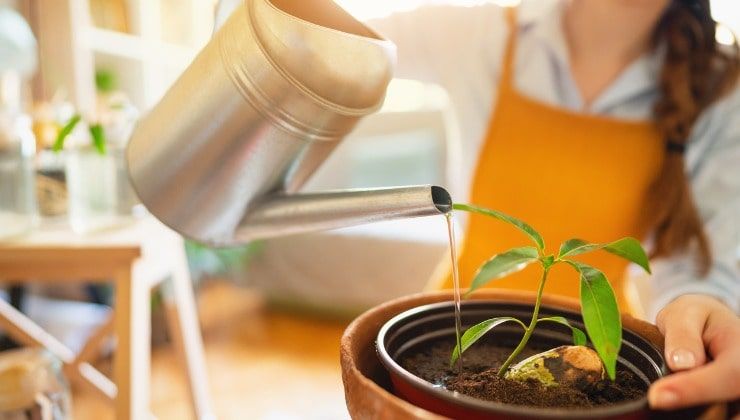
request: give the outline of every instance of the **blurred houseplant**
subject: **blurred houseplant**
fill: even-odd
[[[186,240],[185,245],[191,275],[195,282],[209,278],[217,278],[234,280],[238,280],[243,276],[246,267],[250,260],[261,252],[263,248],[263,242],[259,241],[255,241],[245,245],[237,247],[225,248],[213,248],[190,240]]]
[[[106,71],[97,71],[96,76],[96,85],[98,89],[98,98],[95,112],[85,119],[78,113],[69,118],[59,132],[52,148],[56,153],[65,148],[65,170],[69,204],[68,209],[69,221],[74,232],[84,233],[100,229],[117,223],[120,215],[130,214],[136,203],[135,195],[131,189],[126,172],[124,153],[125,147],[138,114],[123,93],[116,91],[115,75]]]
[[[98,123],[85,123],[80,115],[74,115],[65,125],[58,134],[53,150],[57,152],[63,149],[68,138],[74,137],[74,144],[68,146],[65,152],[65,173],[68,196],[68,214],[71,227],[76,233],[86,233],[115,223],[117,204],[115,170],[115,163],[111,155],[107,153],[107,149],[104,128]],[[82,130],[77,128],[85,126]]]

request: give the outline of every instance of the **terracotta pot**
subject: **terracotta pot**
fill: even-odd
[[[426,322],[418,309],[397,319],[385,329],[381,342],[390,345],[376,352],[376,339],[380,330],[389,320],[407,310],[441,302],[451,302],[451,292],[432,292],[404,297],[373,308],[360,316],[347,328],[341,342],[341,359],[343,379],[348,410],[354,419],[441,419],[450,416],[456,418],[648,418],[698,418],[703,410],[697,409],[687,412],[653,412],[648,410],[646,399],[588,411],[539,409],[485,402],[436,388],[401,368],[389,357],[397,352],[406,336],[397,329],[409,319],[422,324]],[[653,325],[628,316],[622,316],[626,342],[622,354],[651,382],[666,372],[662,356],[664,338]],[[507,315],[498,311],[504,310],[510,313],[525,311],[534,301],[534,294],[527,292],[497,290],[476,292],[467,305],[476,308],[477,315],[463,313],[463,322],[477,322],[476,317]],[[572,299],[548,296],[543,298],[543,311],[580,319],[578,302]],[[449,311],[450,317],[442,326],[434,325],[434,316],[430,317],[429,332],[448,328],[454,335],[451,304],[442,304],[423,308],[425,313]],[[541,332],[554,341],[562,340],[565,345],[570,335],[556,329]],[[704,412],[703,418],[713,418],[722,411],[717,408]],[[496,310],[488,315],[480,312],[482,307]],[[389,344],[389,334],[395,335]],[[384,357],[386,366],[380,360]]]

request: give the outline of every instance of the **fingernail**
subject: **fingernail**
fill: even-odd
[[[696,363],[695,357],[693,353],[685,349],[678,349],[673,351],[671,355],[672,367],[674,370],[678,370],[689,369],[694,367]]]
[[[650,402],[650,406],[658,408],[669,408],[673,406],[678,402],[679,398],[677,394],[672,391],[668,390],[662,390],[656,392],[650,393],[649,398]]]

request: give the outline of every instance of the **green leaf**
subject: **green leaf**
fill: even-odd
[[[106,145],[105,134],[104,129],[101,124],[94,124],[89,127],[90,132],[93,142],[94,147],[95,147],[99,154],[104,155],[106,154]]]
[[[483,264],[478,270],[475,275],[470,288],[466,294],[467,295],[491,281],[505,276],[523,269],[529,264],[538,259],[538,252],[536,248],[528,246],[526,247],[514,248],[500,254],[496,255]]]
[[[605,275],[600,271],[585,264],[569,260],[564,260],[580,273],[580,290],[581,310],[584,323],[590,339],[603,362],[609,377],[614,381],[616,373],[616,362],[621,345],[622,333],[621,318],[614,293]]]
[[[594,250],[601,249],[628,260],[642,267],[646,272],[650,273],[651,271],[648,258],[639,241],[633,238],[627,237],[607,244],[596,244],[588,243],[580,239],[571,239],[566,241],[561,245],[558,258],[582,254]]]
[[[511,321],[515,322],[526,330],[526,327],[523,322],[516,318],[510,317],[498,317],[484,321],[469,328],[464,332],[461,338],[461,344],[462,350],[456,345],[453,351],[450,362],[451,367],[455,363],[462,353],[463,353],[471,346],[492,329],[506,322]]]
[[[100,69],[95,72],[95,84],[98,91],[101,92],[106,93],[114,91],[117,87],[117,79],[115,73],[108,70]]]
[[[536,323],[545,322],[553,322],[561,324],[566,326],[570,328],[572,332],[573,340],[574,345],[579,346],[587,345],[587,340],[586,336],[584,332],[578,328],[571,325],[566,318],[559,316],[554,316],[552,317],[546,317],[538,319]]]
[[[59,132],[52,147],[53,152],[58,152],[62,150],[64,146],[64,143],[68,135],[72,132],[76,125],[80,122],[81,118],[80,114],[76,114],[65,124]]]
[[[580,239],[574,238],[575,239],[570,239],[562,243],[558,254],[558,258],[575,255],[581,254],[595,249],[600,246],[597,244],[592,244],[587,242]]]
[[[651,273],[648,257],[647,256],[639,241],[633,238],[627,237],[608,244],[604,246],[604,250],[628,260],[642,267],[647,273]]]
[[[504,221],[514,226],[523,232],[534,241],[540,251],[543,251],[545,247],[544,240],[538,232],[526,223],[518,219],[503,213],[493,210],[475,206],[473,205],[458,203],[453,203],[453,209],[482,214]]]

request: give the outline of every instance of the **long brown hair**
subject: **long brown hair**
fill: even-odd
[[[658,24],[654,34],[655,46],[664,45],[665,57],[659,80],[660,95],[654,107],[654,119],[666,142],[666,155],[661,174],[653,187],[651,194],[656,203],[655,245],[652,256],[666,256],[695,246],[701,274],[706,274],[711,264],[711,250],[686,176],[684,159],[686,144],[694,125],[701,113],[735,86],[740,65],[737,39],[729,49],[719,45],[715,38],[716,24],[711,15],[709,0],[672,0]]]

